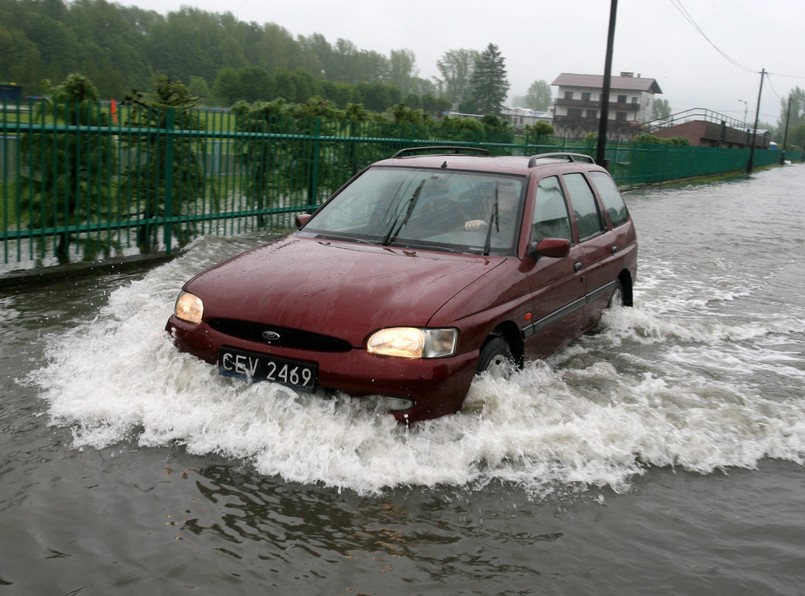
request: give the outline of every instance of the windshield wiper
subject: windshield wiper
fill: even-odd
[[[315,235],[315,239],[336,240],[347,241],[351,242],[367,244],[371,245],[375,245],[375,243],[369,240],[347,235],[342,236],[335,234],[320,234]]]
[[[498,192],[499,190],[499,182],[496,182],[495,187],[494,202],[487,231],[484,247],[484,256],[488,256],[491,249],[491,245],[492,225],[495,224],[496,232],[500,233],[499,218],[499,208],[498,210],[499,202],[498,200],[499,196]]]
[[[404,219],[398,225],[397,222],[400,217],[399,213],[393,222],[389,232],[382,243],[385,246],[394,241],[401,230],[407,223],[411,215],[420,196],[426,180],[423,180],[417,187],[408,201],[408,205],[406,210]]]

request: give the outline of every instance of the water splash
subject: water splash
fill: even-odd
[[[251,384],[219,376],[214,368],[174,349],[162,329],[181,283],[201,267],[245,246],[219,238],[200,242],[187,254],[114,291],[95,317],[48,339],[47,364],[27,379],[40,387],[52,425],[71,429],[74,447],[104,448],[128,440],[143,446],[181,446],[193,454],[213,454],[246,461],[261,473],[303,483],[319,483],[370,493],[397,486],[467,485],[480,487],[494,481],[515,482],[538,496],[566,486],[605,486],[624,491],[632,478],[652,466],[676,466],[706,474],[731,466],[754,467],[764,456],[802,462],[805,451],[805,401],[802,363],[790,342],[801,341],[804,327],[800,318],[733,318],[708,301],[700,302],[688,285],[670,308],[657,291],[669,282],[660,266],[640,289],[637,308],[608,312],[599,332],[575,343],[545,362],[530,363],[510,380],[480,379],[474,383],[461,413],[407,428],[359,399],[299,395],[286,388],[266,383]],[[725,303],[744,298],[735,292]]]

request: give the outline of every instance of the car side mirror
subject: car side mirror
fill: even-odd
[[[313,214],[306,213],[298,214],[295,218],[295,224],[297,229],[301,229],[311,218]]]
[[[535,258],[543,257],[556,258],[563,258],[569,256],[570,246],[570,240],[559,238],[545,238],[536,243],[532,243],[529,247],[529,251],[528,256]]]

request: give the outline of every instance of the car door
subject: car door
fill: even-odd
[[[603,310],[607,305],[620,271],[616,255],[618,251],[615,235],[602,214],[602,210],[584,172],[575,172],[562,175],[574,214],[581,253],[581,271],[585,290],[587,303],[584,310],[581,324],[582,330],[588,330],[596,324]]]
[[[636,272],[637,248],[637,237],[635,229],[624,200],[613,179],[608,173],[600,171],[593,171],[587,175],[599,199],[599,203],[603,208],[614,237],[613,252],[619,271],[628,270],[632,281]]]
[[[562,258],[539,256],[527,274],[532,294],[532,320],[524,330],[526,356],[530,358],[541,358],[557,350],[580,334],[585,303],[585,287],[581,273],[583,260],[582,248],[574,241],[571,221],[564,192],[558,176],[549,176],[539,181],[537,187],[531,227],[531,244],[546,238],[561,238],[571,241],[569,256]]]

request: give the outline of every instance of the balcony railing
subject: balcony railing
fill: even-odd
[[[589,108],[600,109],[601,102],[599,101],[557,98],[554,105],[570,108],[591,109]],[[609,102],[609,111],[621,111],[636,112],[640,110],[640,103],[620,102]]]

